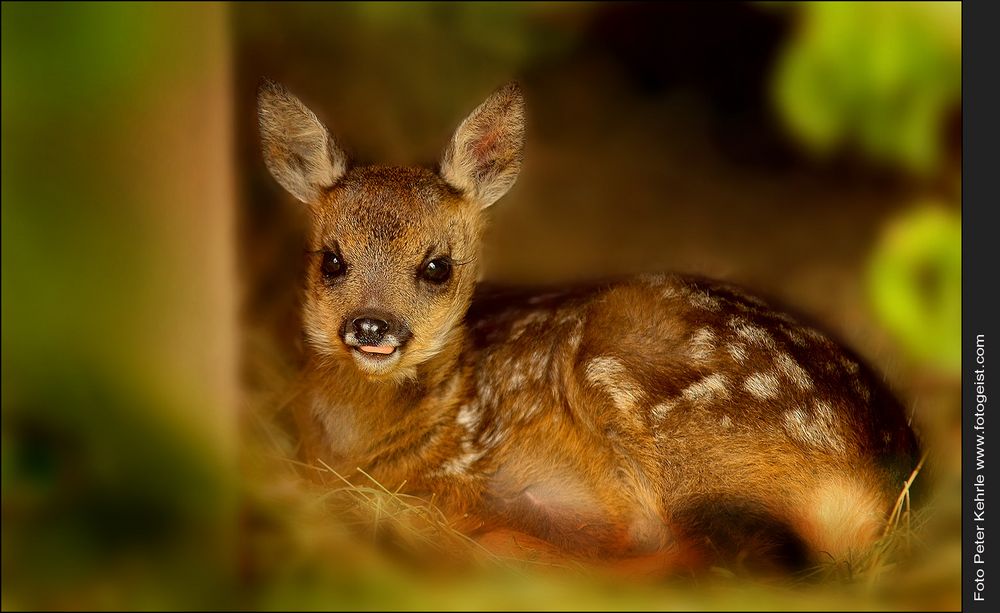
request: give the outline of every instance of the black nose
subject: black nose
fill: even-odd
[[[384,338],[389,328],[389,323],[383,320],[369,317],[360,317],[352,320],[352,327],[355,335],[360,343],[367,345],[378,345]]]

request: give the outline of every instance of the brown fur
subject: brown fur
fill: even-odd
[[[300,380],[302,403],[295,409],[307,462],[323,461],[347,476],[360,467],[388,487],[431,497],[468,531],[491,543],[508,542],[516,533],[570,557],[651,559],[662,568],[730,561],[753,567],[797,568],[825,557],[844,558],[864,550],[877,535],[918,454],[917,441],[898,402],[881,386],[879,378],[826,336],[732,286],[669,274],[629,279],[568,291],[477,291],[482,211],[511,187],[520,167],[523,142],[523,99],[516,84],[502,87],[460,125],[437,172],[420,168],[352,167],[318,119],[279,85],[261,87],[259,101],[265,160],[280,183],[309,204],[313,217],[304,320],[311,358]],[[341,338],[346,318],[360,308],[390,313],[413,332],[384,367],[361,359]],[[455,262],[452,278],[440,286],[420,281],[418,273],[428,258],[446,255]],[[348,272],[331,283],[321,275],[323,252],[341,253]]]

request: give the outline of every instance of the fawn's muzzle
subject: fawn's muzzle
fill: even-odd
[[[407,326],[397,318],[386,312],[367,309],[352,313],[346,317],[341,332],[344,342],[349,346],[367,353],[388,355],[403,344],[411,337],[411,333]]]

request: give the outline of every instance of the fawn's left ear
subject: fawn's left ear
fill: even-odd
[[[524,142],[524,101],[520,86],[515,82],[510,82],[497,90],[465,119],[456,131],[442,159],[440,174],[447,182],[484,208],[489,206],[505,194],[515,182],[521,166]]]
[[[338,146],[326,127],[311,110],[282,86],[270,80],[264,80],[258,88],[258,120],[265,163],[273,176],[285,189],[299,200],[308,204],[314,203],[323,192],[333,186],[343,175],[347,168],[347,156]]]

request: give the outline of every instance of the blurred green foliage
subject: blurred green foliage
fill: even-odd
[[[171,419],[172,401],[158,397],[137,381],[122,381],[131,374],[128,370],[106,373],[71,358],[53,359],[40,380],[19,379],[15,398],[5,394],[2,437],[3,553],[4,607],[111,608],[130,606],[149,608],[188,606],[213,602],[226,571],[226,555],[219,547],[219,515],[226,502],[227,485],[210,442],[198,431],[182,427]]]
[[[797,30],[776,67],[773,89],[775,105],[793,135],[816,153],[829,154],[847,149],[859,151],[873,160],[931,179],[956,171],[957,165],[947,158],[945,139],[949,115],[961,106],[961,8],[958,2],[897,3],[893,2],[818,2],[779,6],[795,11]],[[887,228],[869,263],[868,290],[877,317],[914,359],[949,372],[958,372],[961,346],[961,218],[954,203],[944,202],[932,209],[918,203],[905,210]]]
[[[552,2],[532,2],[528,3],[508,2],[458,3],[436,2],[401,3],[396,2],[347,3],[362,27],[378,31],[406,29],[411,32],[423,32],[436,37],[444,37],[453,49],[465,47],[471,48],[495,58],[503,58],[511,68],[564,51],[574,40],[569,31],[546,27],[546,21],[563,15],[580,15],[581,7],[572,3]]]
[[[939,203],[930,202],[920,204],[898,217],[885,230],[869,264],[867,283],[876,313],[888,328],[911,354],[919,359],[949,372],[958,372],[961,365],[961,219],[950,210]]]
[[[956,2],[816,2],[795,4],[798,29],[776,68],[773,92],[778,110],[792,132],[815,152],[830,153],[845,147],[855,147],[876,160],[901,166],[917,172],[934,172],[942,154],[943,121],[946,113],[957,108],[961,95],[960,3]]]

